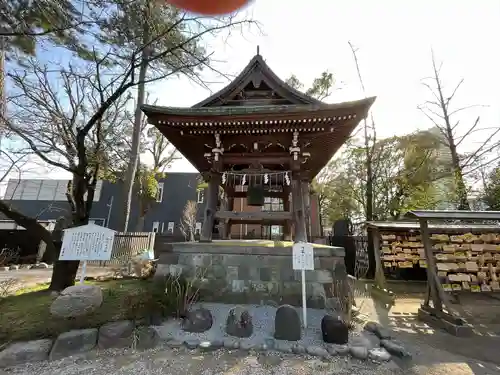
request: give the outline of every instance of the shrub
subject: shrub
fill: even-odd
[[[158,278],[144,281],[145,289],[139,292],[131,294],[127,298],[127,318],[135,320],[154,316],[182,318],[191,305],[197,301],[199,293],[199,289],[194,285],[193,281],[189,280],[183,275],[168,275],[162,280]]]

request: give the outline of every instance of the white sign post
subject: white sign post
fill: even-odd
[[[302,242],[298,242],[293,245],[293,270],[301,270],[302,297],[303,320],[304,328],[307,328],[307,314],[306,297],[306,293],[305,270],[314,270],[314,256],[313,245],[308,243]]]
[[[64,232],[61,250],[59,260],[76,260],[83,261],[80,279],[80,284],[84,282],[86,271],[87,261],[106,261],[110,260],[114,241],[115,231],[108,228],[93,224],[90,224],[82,226],[65,229]]]

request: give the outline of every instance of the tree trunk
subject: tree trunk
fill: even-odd
[[[57,253],[56,246],[55,248],[51,233],[44,227],[38,223],[36,219],[29,217],[21,213],[8,205],[4,201],[0,200],[0,211],[7,217],[12,220],[18,225],[24,227],[29,234],[34,236],[37,240],[46,242],[46,252],[50,253],[51,255]]]
[[[458,202],[458,210],[470,210],[470,205],[468,201],[466,185],[464,179],[463,172],[455,141],[455,136],[453,132],[453,127],[450,120],[450,115],[448,109],[448,105],[444,95],[439,73],[435,63],[434,55],[433,53],[432,61],[436,84],[439,97],[439,102],[443,115],[442,117],[445,123],[446,136],[452,160],[452,162],[456,187],[456,191]]]
[[[140,215],[142,216],[139,216],[135,229],[136,232],[142,232],[144,231],[145,219],[145,215]]]
[[[366,191],[365,195],[366,205],[366,221],[370,221],[373,220],[373,211],[374,205],[373,201],[374,191],[373,160],[373,150],[370,146],[368,135],[368,125],[365,119],[365,141],[366,163]],[[369,264],[367,275],[368,278],[372,278],[375,276],[376,266],[376,261],[374,252],[375,250],[373,244],[373,235],[370,230],[367,232],[368,238],[367,237],[368,242],[367,249]],[[372,141],[375,142],[375,139]]]
[[[139,69],[139,83],[137,87],[137,100],[135,112],[133,133],[132,134],[132,139],[130,159],[125,177],[124,188],[124,194],[125,200],[123,205],[124,211],[122,228],[125,233],[128,229],[128,226],[130,217],[131,205],[133,192],[133,188],[139,160],[140,144],[140,140],[143,116],[140,106],[144,104],[145,98],[145,82],[148,66],[147,56],[143,50],[142,62]]]
[[[87,183],[84,177],[84,171],[87,163],[83,162],[78,167],[80,170],[78,174],[75,173],[73,176],[70,195],[72,199],[68,198],[73,209],[72,216],[72,227],[75,227],[88,224],[88,220],[93,198],[93,192],[88,191],[87,187]],[[57,260],[54,265],[51,281],[49,288],[50,290],[61,291],[70,286],[74,285],[80,261],[65,261]],[[57,258],[58,260],[61,249],[62,242],[57,243]],[[89,194],[85,202],[85,193]]]

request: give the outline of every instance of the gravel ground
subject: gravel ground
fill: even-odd
[[[182,348],[178,349],[158,349],[141,352],[127,351],[106,351],[78,357],[69,357],[59,361],[25,365],[9,369],[4,372],[0,370],[0,374],[19,375],[132,375],[146,375],[258,375],[363,375],[403,375],[404,373],[392,363],[388,363],[379,365],[368,362],[361,362],[345,357],[339,357],[327,362],[312,358],[298,357],[291,355],[280,355],[276,353],[260,353],[250,354],[240,351],[219,350],[212,353],[201,353]]]
[[[161,326],[156,327],[161,339],[172,337],[178,340],[183,341],[190,338],[202,340],[209,340],[220,339],[231,336],[226,334],[225,330],[227,317],[230,310],[235,305],[231,305],[216,303],[202,303],[193,307],[195,308],[201,306],[210,310],[213,318],[213,324],[211,329],[202,333],[189,333],[182,330],[179,321],[172,320]],[[249,311],[252,321],[254,330],[252,336],[241,340],[243,342],[248,342],[257,345],[266,342],[266,339],[272,339],[274,331],[274,319],[277,308],[270,306],[248,305],[238,305]],[[305,346],[316,345],[323,346],[323,342],[321,332],[321,321],[325,313],[324,310],[314,309],[307,309],[307,314],[308,328],[302,330],[302,339],[297,342]],[[297,309],[300,316],[302,322],[302,309]]]

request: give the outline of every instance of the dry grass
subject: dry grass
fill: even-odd
[[[56,336],[61,333],[73,329],[98,327],[107,322],[125,319],[139,319],[146,314],[146,310],[139,308],[144,304],[139,301],[143,298],[147,298],[152,282],[130,279],[128,280],[116,280],[88,283],[100,286],[103,290],[103,304],[97,311],[87,316],[73,319],[54,318],[50,313],[50,306],[55,297],[47,291],[48,285],[44,284],[31,288],[17,290],[15,294],[4,298],[0,302],[0,343],[5,342],[23,340],[29,340]]]

